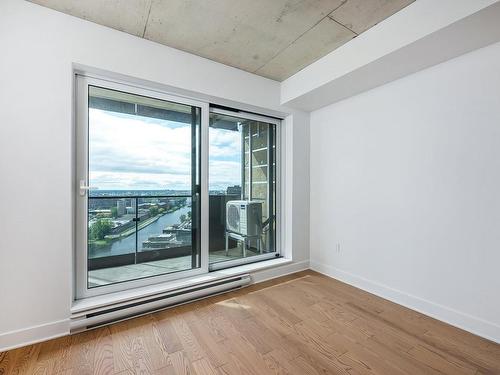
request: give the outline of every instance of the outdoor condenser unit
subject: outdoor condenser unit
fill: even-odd
[[[228,201],[226,205],[226,230],[232,232],[245,236],[259,236],[262,232],[262,202],[258,201],[251,201],[235,200],[233,201]]]

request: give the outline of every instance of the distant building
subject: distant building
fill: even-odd
[[[118,216],[122,216],[125,214],[126,210],[126,206],[125,199],[118,199],[116,205],[117,203],[117,214]]]
[[[231,186],[227,187],[226,194],[226,195],[230,195],[241,196],[241,186],[237,185],[233,185],[235,186]]]

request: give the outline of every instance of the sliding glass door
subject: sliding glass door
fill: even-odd
[[[271,118],[213,108],[210,114],[209,141],[209,258],[211,270],[271,258],[277,256],[277,227],[276,223],[277,201],[277,152],[276,154],[278,120]]]
[[[124,289],[149,283],[207,272],[207,259],[203,260],[201,237],[201,205],[202,201],[201,158],[202,111],[207,111],[206,104],[171,97],[155,92],[79,76],[77,80],[77,182],[77,298],[85,297]]]
[[[84,298],[201,274],[214,270],[276,257],[280,248],[279,237],[280,167],[279,158],[280,121],[272,118],[224,109],[210,108],[207,103],[166,94],[162,92],[91,77],[76,75],[76,160],[75,179],[76,213],[75,232],[76,242],[75,259],[76,299]]]

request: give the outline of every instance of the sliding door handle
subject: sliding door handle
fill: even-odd
[[[79,187],[80,191],[80,195],[83,196],[85,195],[87,191],[92,190],[98,190],[98,187],[95,187],[86,185],[84,180],[80,180],[80,184]]]

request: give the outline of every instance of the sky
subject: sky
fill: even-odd
[[[91,108],[89,112],[89,163],[90,185],[95,186],[102,190],[158,190],[162,189],[191,190],[191,124],[181,123],[132,115],[115,113]],[[209,190],[224,190],[229,186],[241,184],[241,141],[239,132],[210,128],[209,137]]]

